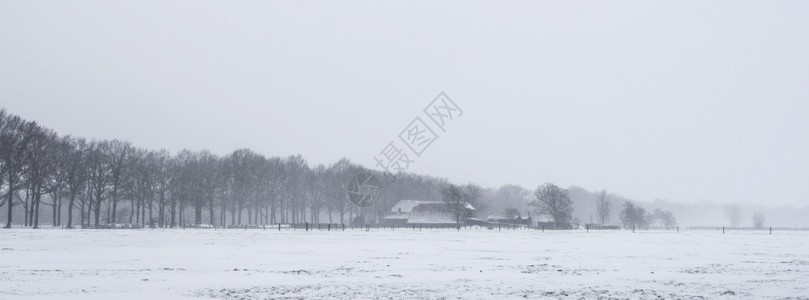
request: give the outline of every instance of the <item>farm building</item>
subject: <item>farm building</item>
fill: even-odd
[[[530,215],[523,219],[520,215],[510,218],[502,216],[497,216],[489,215],[486,220],[489,222],[494,223],[514,225],[533,226],[534,222],[532,217]]]
[[[386,225],[406,226],[411,225],[438,226],[450,226],[456,224],[454,216],[448,205],[444,202],[438,201],[406,200],[401,200],[394,205],[389,213],[385,218]],[[467,203],[466,206],[468,216],[474,215],[474,207]]]

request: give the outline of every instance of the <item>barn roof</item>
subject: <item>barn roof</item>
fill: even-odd
[[[410,213],[413,209],[415,207],[420,204],[429,203],[441,203],[443,202],[434,201],[412,200],[401,200],[395,204],[391,209],[391,213]]]
[[[431,203],[422,203],[414,207],[407,222],[409,224],[452,224],[456,223],[453,214],[447,205],[442,202],[435,202]]]

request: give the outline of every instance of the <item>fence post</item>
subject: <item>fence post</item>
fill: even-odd
[[[725,228],[723,225],[722,229],[722,233],[725,234]]]
[[[635,226],[634,224],[632,228],[634,229],[632,229],[633,231],[631,232],[635,233]]]
[[[586,232],[589,232],[589,225],[586,224],[585,226],[586,228]]]
[[[309,223],[307,222],[305,222],[305,231],[308,231],[309,227]]]
[[[278,223],[278,231],[281,231],[281,225],[282,224]]]
[[[771,236],[772,232],[772,227],[769,227],[769,233]]]

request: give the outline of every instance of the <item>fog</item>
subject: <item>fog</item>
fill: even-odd
[[[809,92],[809,3],[798,1],[761,2],[757,1],[712,2],[696,1],[633,2],[629,1],[559,3],[454,1],[334,2],[263,2],[161,1],[113,2],[3,1],[0,5],[0,107],[65,134],[94,138],[119,138],[148,149],[208,149],[219,155],[244,147],[269,155],[301,154],[312,163],[331,163],[343,157],[374,168],[374,157],[443,91],[463,110],[463,115],[453,121],[407,171],[440,177],[459,183],[474,182],[490,188],[515,183],[531,190],[546,182],[594,190],[604,189],[649,204],[660,198],[672,203],[711,203],[717,207],[736,202],[751,207],[807,206],[806,184],[809,180],[809,128],[806,124]]]

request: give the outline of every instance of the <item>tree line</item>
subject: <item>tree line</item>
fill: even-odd
[[[167,227],[175,227],[191,224],[231,225],[312,222],[346,223],[360,216],[372,221],[380,221],[393,203],[384,200],[373,209],[362,210],[345,200],[345,183],[357,172],[370,172],[391,181],[384,190],[382,199],[415,199],[440,200],[440,189],[448,183],[443,179],[414,174],[400,174],[394,176],[367,169],[344,158],[330,165],[311,165],[299,155],[284,157],[268,157],[248,149],[239,149],[222,156],[206,151],[182,150],[173,154],[165,150],[144,149],[122,140],[87,140],[83,138],[59,135],[52,130],[7,112],[3,108],[0,112],[0,205],[5,211],[5,227],[9,228],[18,217],[24,226],[39,228],[41,211],[51,210],[52,225],[70,228],[79,225],[92,227],[107,223],[128,223]]]
[[[343,158],[334,163],[310,165],[302,156],[266,156],[248,149],[239,149],[225,155],[217,155],[205,150],[183,150],[176,152],[141,148],[122,140],[89,140],[79,137],[61,136],[54,131],[0,109],[0,210],[4,210],[5,228],[10,228],[15,221],[27,227],[39,228],[43,214],[51,219],[49,224],[71,228],[78,226],[91,227],[113,223],[130,223],[163,228],[207,224],[215,226],[254,225],[281,223],[381,223],[396,201],[403,199],[445,201],[459,224],[471,216],[466,204],[473,205],[477,213],[486,212],[514,217],[525,211],[559,224],[579,221],[572,219],[573,206],[567,190],[550,183],[539,186],[532,192],[517,185],[505,185],[497,189],[483,188],[475,184],[451,185],[446,179],[410,173],[391,174],[369,169]],[[346,183],[359,172],[371,173],[382,179],[384,185],[380,202],[369,208],[359,208],[346,200]],[[601,224],[609,223],[612,208],[605,190],[596,202],[596,213]],[[643,220],[662,220],[667,215],[654,213],[655,219],[651,217]]]

